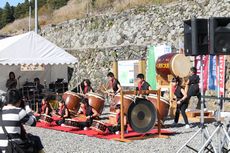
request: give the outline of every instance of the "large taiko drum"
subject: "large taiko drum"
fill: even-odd
[[[130,95],[124,95],[123,99],[123,103],[124,107],[123,105],[124,111],[125,115],[126,114],[128,113],[128,109],[130,105],[134,100],[134,96]],[[117,104],[121,103],[120,99],[121,95],[120,94],[116,94],[118,95],[115,95],[113,101],[110,105],[110,112],[115,112],[115,108]]]
[[[68,91],[64,93],[62,97],[65,102],[67,108],[71,111],[78,112],[78,111],[80,107],[80,102],[82,98],[81,95],[75,93],[70,91]]]
[[[168,115],[170,105],[168,100],[162,97],[160,97],[159,109],[158,112],[159,110],[160,120],[162,121],[166,120],[165,119]],[[156,108],[157,108],[157,95],[151,94],[146,98],[153,103]]]
[[[99,114],[102,114],[102,112],[104,108],[105,99],[104,96],[101,95],[101,94],[90,92],[91,93],[87,93],[86,96],[88,97],[89,105],[95,109]]]
[[[189,73],[191,67],[191,63],[189,57],[187,57],[183,54],[173,53],[167,53],[169,54],[165,54],[159,57],[156,62],[156,71],[159,75],[167,80],[168,76],[169,75],[178,76],[184,78],[182,77],[186,77],[190,74]]]

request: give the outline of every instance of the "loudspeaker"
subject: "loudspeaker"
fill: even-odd
[[[184,21],[184,43],[185,55],[188,56],[207,55],[208,53],[208,20],[206,19],[201,19],[191,18],[193,19]]]
[[[210,27],[210,54],[213,55],[230,55],[230,18],[228,17],[213,17],[211,18],[210,19],[209,25]]]

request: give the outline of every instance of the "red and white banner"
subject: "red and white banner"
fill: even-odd
[[[220,88],[220,95],[223,95],[224,97],[225,85],[225,56],[223,55],[219,55],[219,73],[220,71],[219,76],[219,80],[216,80],[219,82]],[[217,77],[218,75],[218,71],[215,72],[217,72],[216,75]]]
[[[209,55],[205,55],[207,56],[203,56],[203,62],[202,60],[203,64],[203,82],[200,81],[199,87],[200,86],[201,88],[201,82],[203,85],[203,90],[206,91],[208,86],[208,75],[209,59]],[[195,59],[195,66],[197,69],[197,75],[201,76],[200,75],[201,71],[201,62],[200,60],[201,56],[196,56]]]

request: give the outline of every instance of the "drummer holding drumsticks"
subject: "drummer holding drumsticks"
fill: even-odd
[[[144,76],[145,78],[144,74],[140,73],[141,74],[138,74],[136,78],[137,78],[138,85],[137,89],[140,90],[152,90],[152,89],[149,83],[145,81]]]
[[[119,81],[115,78],[113,73],[111,72],[110,71],[107,75],[109,81],[108,84],[108,88],[113,91],[108,92],[110,91],[107,92],[109,96],[113,97],[114,95],[118,94],[121,90],[122,89]]]

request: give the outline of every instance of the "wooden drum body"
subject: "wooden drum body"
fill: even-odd
[[[187,57],[183,54],[172,53],[168,53],[168,54],[163,55],[158,58],[156,62],[156,71],[160,76],[166,80],[168,80],[168,75],[178,76],[182,78],[185,77],[187,77],[189,74],[190,69],[192,65],[191,64],[189,57]]]
[[[105,123],[95,120],[94,120],[91,126],[91,129],[97,131],[101,133],[105,133],[107,128],[107,125],[106,127]]]
[[[72,111],[77,112],[78,112],[78,111],[80,107],[80,102],[82,98],[81,97],[81,96],[73,92],[68,91],[64,93],[62,97],[65,102],[67,108]]]
[[[41,122],[48,123],[50,124],[53,120],[51,116],[45,114],[41,114],[40,119],[39,119]]]
[[[165,119],[168,115],[170,105],[169,101],[162,97],[160,97],[159,109],[158,112],[159,110],[160,120],[162,121],[166,120]],[[147,98],[147,99],[153,103],[156,108],[157,109],[158,109],[157,106],[157,95],[150,94]]]
[[[134,97],[130,95],[124,95],[123,103],[124,113],[127,114],[128,112],[129,107],[132,102],[134,101]],[[115,112],[115,108],[117,104],[121,104],[120,98],[121,98],[120,94],[119,94],[115,95],[115,96],[112,103],[110,105],[110,112]]]
[[[87,96],[88,97],[89,105],[95,109],[99,114],[101,114],[104,108],[105,100],[103,96],[99,94],[95,93],[87,93],[86,97]]]

